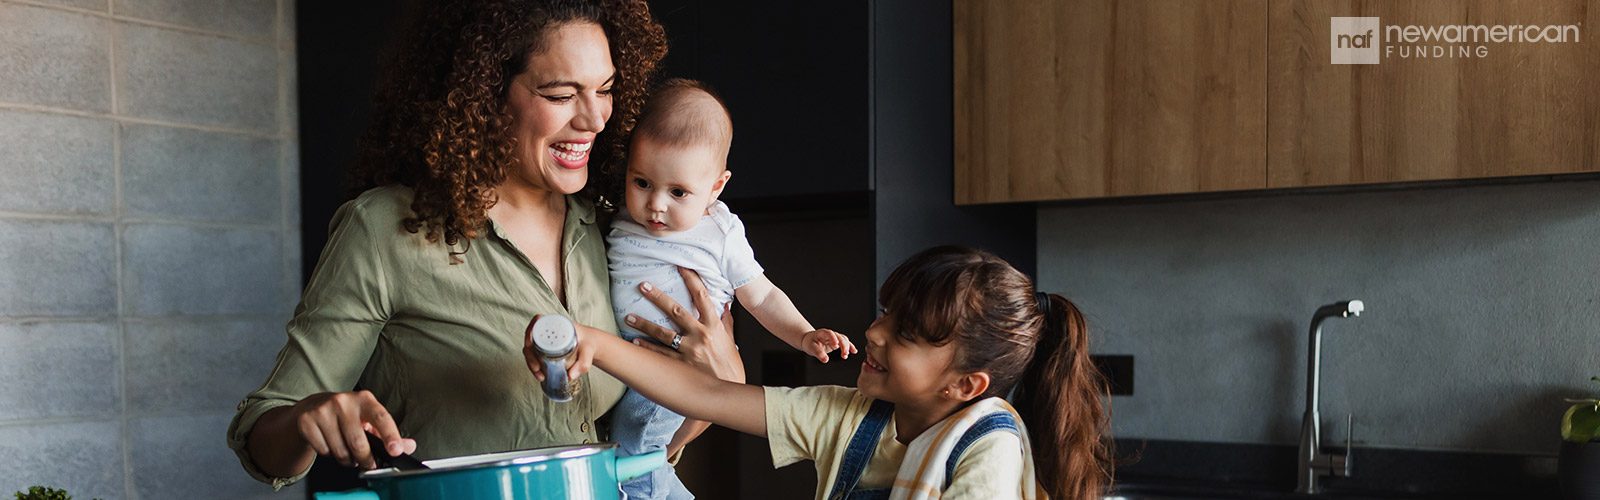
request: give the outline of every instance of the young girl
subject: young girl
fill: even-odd
[[[1057,295],[1037,293],[1028,278],[992,253],[947,245],[923,251],[897,267],[879,290],[882,315],[868,328],[858,388],[827,386],[793,388],[761,387],[727,382],[632,345],[614,335],[580,326],[577,356],[568,371],[573,378],[596,365],[654,401],[678,413],[769,439],[776,467],[808,458],[816,463],[819,483],[816,499],[913,498],[978,499],[1006,498],[1096,500],[1110,483],[1111,467],[1101,395],[1106,395],[1102,379],[1089,361],[1085,319],[1072,303]],[[544,376],[529,341],[525,354],[536,378]]]

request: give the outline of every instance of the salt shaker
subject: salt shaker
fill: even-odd
[[[532,338],[533,345],[543,363],[545,379],[541,387],[546,396],[553,401],[560,402],[570,401],[579,390],[578,381],[569,379],[567,375],[567,367],[574,353],[577,343],[575,325],[567,318],[561,315],[547,314],[542,316],[529,327],[528,335]]]

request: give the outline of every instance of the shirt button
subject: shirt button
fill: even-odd
[[[580,426],[580,431],[583,432],[587,433],[589,430],[589,425],[587,422],[583,422]]]
[[[585,439],[581,441],[581,444],[589,444],[591,440]]]

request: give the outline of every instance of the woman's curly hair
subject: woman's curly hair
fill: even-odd
[[[540,53],[546,31],[567,22],[584,21],[598,23],[606,34],[617,76],[612,88],[613,112],[595,144],[584,194],[593,200],[614,199],[625,144],[657,66],[667,52],[664,29],[654,21],[644,0],[423,0],[423,5],[411,5],[409,27],[385,55],[374,99],[373,122],[359,143],[359,160],[350,175],[353,196],[370,188],[397,183],[414,189],[413,216],[402,221],[405,229],[414,233],[424,229],[428,241],[454,246],[460,238],[474,239],[487,222],[487,210],[496,202],[491,189],[504,181],[509,170],[520,167],[506,97],[514,77],[526,70],[529,55]]]

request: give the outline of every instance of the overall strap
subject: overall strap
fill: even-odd
[[[955,475],[956,467],[964,451],[979,439],[992,432],[1004,430],[1020,436],[1020,431],[1015,420],[1010,413],[1002,412],[990,414],[980,419],[965,431],[951,451],[947,459],[944,480],[944,488],[948,488]]]
[[[881,400],[874,400],[868,412],[857,427],[841,459],[837,476],[834,485],[827,498],[831,500],[841,500],[846,499],[858,482],[867,464],[876,448],[877,443],[893,412],[894,404]]]

